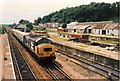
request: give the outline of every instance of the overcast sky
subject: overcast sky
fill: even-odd
[[[34,22],[32,21],[38,18],[38,17],[42,17],[51,13],[52,12],[58,11],[59,10],[63,8],[69,7],[73,7],[78,6],[84,4],[89,4],[91,2],[101,2],[112,3],[120,0],[0,0],[0,23],[18,23],[20,19],[24,19]]]

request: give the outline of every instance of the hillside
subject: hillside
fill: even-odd
[[[41,23],[54,22],[65,23],[69,23],[74,21],[83,22],[89,22],[94,21],[92,22],[99,21],[111,21],[118,22],[119,20],[118,21],[119,16],[118,13],[119,15],[118,11],[120,2],[116,2],[111,4],[109,3],[97,3],[93,2],[87,5],[82,5],[75,7],[68,8],[62,9],[58,11],[50,13],[50,14],[43,17],[44,18],[38,17],[39,18],[35,20],[35,22],[36,24]]]

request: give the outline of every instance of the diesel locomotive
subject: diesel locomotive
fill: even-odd
[[[52,61],[56,58],[55,55],[55,47],[52,43],[52,41],[47,38],[40,35],[33,34],[22,32],[18,30],[14,29],[12,29],[13,35],[26,46],[27,46],[27,48],[31,50],[35,55],[37,58],[37,60],[41,60],[39,61],[44,60],[42,61],[47,60]]]

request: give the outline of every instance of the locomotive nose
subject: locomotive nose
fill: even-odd
[[[55,46],[50,44],[43,44],[39,46],[39,54],[43,53],[41,54],[44,54],[41,56],[48,57],[56,55],[55,54]]]

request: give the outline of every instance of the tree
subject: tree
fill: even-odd
[[[82,5],[75,7],[68,8],[62,9],[59,11],[54,12],[49,14],[50,15],[47,15],[42,18],[41,17],[41,21],[42,23],[53,22],[68,23],[75,21],[81,22],[85,22],[94,21],[92,22],[99,21],[104,21],[108,20],[106,21],[110,20],[115,21],[113,20],[117,21],[119,16],[118,9],[119,11],[119,6],[120,2],[117,2],[112,4],[108,3],[103,3],[105,2],[99,3],[91,2],[90,4],[86,5]]]
[[[21,19],[19,22],[19,24],[28,24],[30,22],[27,20]]]
[[[32,23],[28,23],[26,26],[28,31],[30,31],[34,28],[33,27]]]
[[[6,31],[6,29],[4,25],[2,25],[2,33],[5,33]]]
[[[10,26],[13,28],[15,28],[16,24],[17,23],[15,23]]]
[[[37,17],[39,18],[36,20],[34,20],[34,24],[37,25],[40,23],[41,23],[41,17]]]
[[[19,24],[23,24],[24,22],[24,20],[22,18],[19,22]]]
[[[67,24],[65,22],[62,26],[62,28],[67,28]]]

